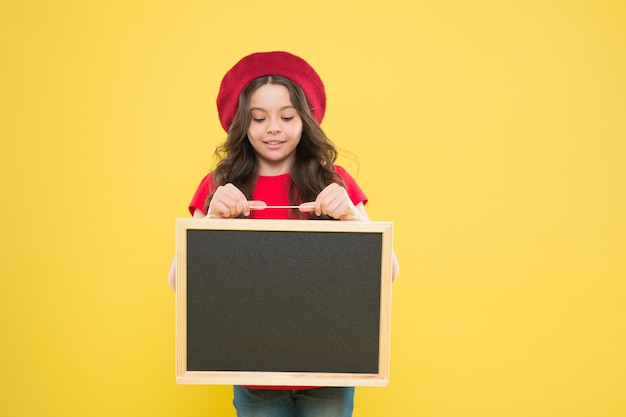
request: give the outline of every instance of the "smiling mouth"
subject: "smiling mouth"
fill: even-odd
[[[262,142],[268,145],[279,145],[285,143],[285,141],[281,141],[273,140],[271,141],[266,141]]]

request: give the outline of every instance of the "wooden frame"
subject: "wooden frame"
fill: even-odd
[[[331,221],[266,220],[236,219],[177,219],[176,262],[176,379],[178,383],[271,386],[387,386],[389,377],[391,288],[393,223],[387,222]],[[197,242],[197,238],[212,245],[231,240],[230,235],[233,242],[246,242],[261,235],[265,240],[278,237],[292,243],[281,247],[306,244],[309,239],[323,238],[324,244],[311,243],[314,248],[326,246],[325,242],[340,241],[346,238],[359,242],[364,239],[378,243],[374,244],[374,255],[366,259],[381,257],[372,261],[378,270],[352,277],[345,272],[364,267],[358,259],[362,245],[342,244],[353,248],[351,253],[339,255],[336,259],[315,260],[320,265],[328,265],[326,271],[343,270],[342,279],[333,279],[332,283],[341,282],[350,300],[357,297],[352,294],[364,292],[359,281],[363,275],[374,276],[375,286],[370,285],[368,291],[379,294],[364,294],[363,298],[379,304],[379,311],[372,313],[377,315],[375,320],[369,320],[364,326],[371,330],[378,340],[359,344],[357,336],[355,344],[349,339],[343,341],[344,330],[337,329],[324,346],[333,345],[338,335],[341,340],[357,350],[363,345],[377,344],[377,346],[367,346],[367,352],[377,353],[375,360],[365,360],[364,369],[359,365],[353,369],[345,369],[342,362],[339,370],[324,368],[332,365],[321,365],[319,370],[295,366],[285,370],[255,364],[239,367],[229,364],[215,370],[213,365],[190,366],[193,347],[204,348],[204,343],[197,343],[191,334],[198,334],[200,339],[210,332],[211,343],[240,325],[224,326],[224,321],[230,320],[233,304],[244,304],[238,297],[231,301],[225,300],[227,313],[217,319],[215,313],[209,313],[211,320],[204,320],[204,314],[199,320],[189,316],[199,317],[195,306],[200,305],[197,309],[214,308],[208,304],[220,304],[221,300],[208,302],[202,298],[198,301],[194,297],[203,297],[208,293],[221,294],[218,287],[222,285],[235,285],[230,277],[210,278],[211,282],[206,285],[203,271],[213,271],[223,261],[222,270],[247,264],[250,253],[257,249],[233,255],[239,259],[223,259],[220,254],[210,261],[210,266],[202,265],[206,258],[212,256],[217,247]],[[291,268],[301,263],[292,259],[281,260],[280,252],[272,261],[272,266],[276,262],[283,262],[282,267]],[[223,350],[228,355],[239,346],[248,344],[229,341],[230,345]],[[193,330],[197,326],[190,320],[201,321],[209,329]],[[347,305],[336,306],[338,310],[353,312],[349,300]],[[258,357],[271,356],[275,349],[266,348]],[[270,308],[274,303],[266,302],[257,312]],[[210,292],[198,290],[198,286],[209,285]],[[253,355],[246,354],[244,359],[254,361]],[[331,259],[335,249],[323,256]],[[361,316],[371,317],[371,314],[361,314],[354,321],[359,321]],[[222,354],[211,353],[205,356],[218,357]],[[303,257],[310,261],[310,250]],[[329,358],[320,353],[321,362]],[[303,282],[311,282],[310,277],[304,277]],[[227,289],[224,294],[238,292]],[[212,328],[214,322],[223,327]],[[301,294],[307,293],[309,289],[302,289]],[[239,251],[230,249],[228,254]],[[254,248],[267,246],[257,244]],[[360,262],[353,266],[350,262]],[[227,239],[214,239],[219,236]],[[304,341],[306,346],[313,344]],[[264,277],[271,274],[263,273]],[[250,280],[256,283],[260,280]],[[279,317],[290,316],[284,314]]]

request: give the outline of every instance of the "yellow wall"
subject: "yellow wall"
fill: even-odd
[[[359,159],[341,158],[370,196],[369,213],[375,219],[396,222],[396,249],[403,268],[393,294],[392,376],[389,388],[359,388],[355,416],[477,417],[558,416],[626,416],[626,148],[626,6],[621,1],[387,1],[374,3],[331,1],[64,1],[4,1],[0,7],[0,142],[2,286],[0,292],[0,416],[234,416],[229,386],[176,386],[174,378],[174,296],[166,284],[166,273],[174,248],[174,218],[187,216],[186,206],[198,182],[212,163],[211,151],[224,138],[213,106],[221,76],[237,59],[252,51],[286,49],[307,58],[326,82],[329,98],[325,128],[338,145]]]

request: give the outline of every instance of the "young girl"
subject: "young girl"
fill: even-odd
[[[334,164],[338,151],[320,127],[325,111],[326,99],[324,85],[315,70],[304,60],[287,52],[263,52],[249,55],[240,60],[223,78],[217,100],[218,113],[222,126],[228,133],[225,143],[215,150],[220,159],[215,169],[202,180],[189,206],[191,214],[197,218],[246,218],[369,220],[364,206],[368,199],[354,179],[344,169]],[[234,386],[234,403],[238,417],[347,417],[352,415],[354,387],[252,387]],[[170,268],[169,284],[175,290],[175,260]],[[392,278],[398,274],[398,264],[394,254]]]

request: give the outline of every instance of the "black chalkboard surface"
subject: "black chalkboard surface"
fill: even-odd
[[[177,219],[177,381],[183,383],[264,385],[386,385],[388,381],[392,223],[383,222],[270,220]]]

